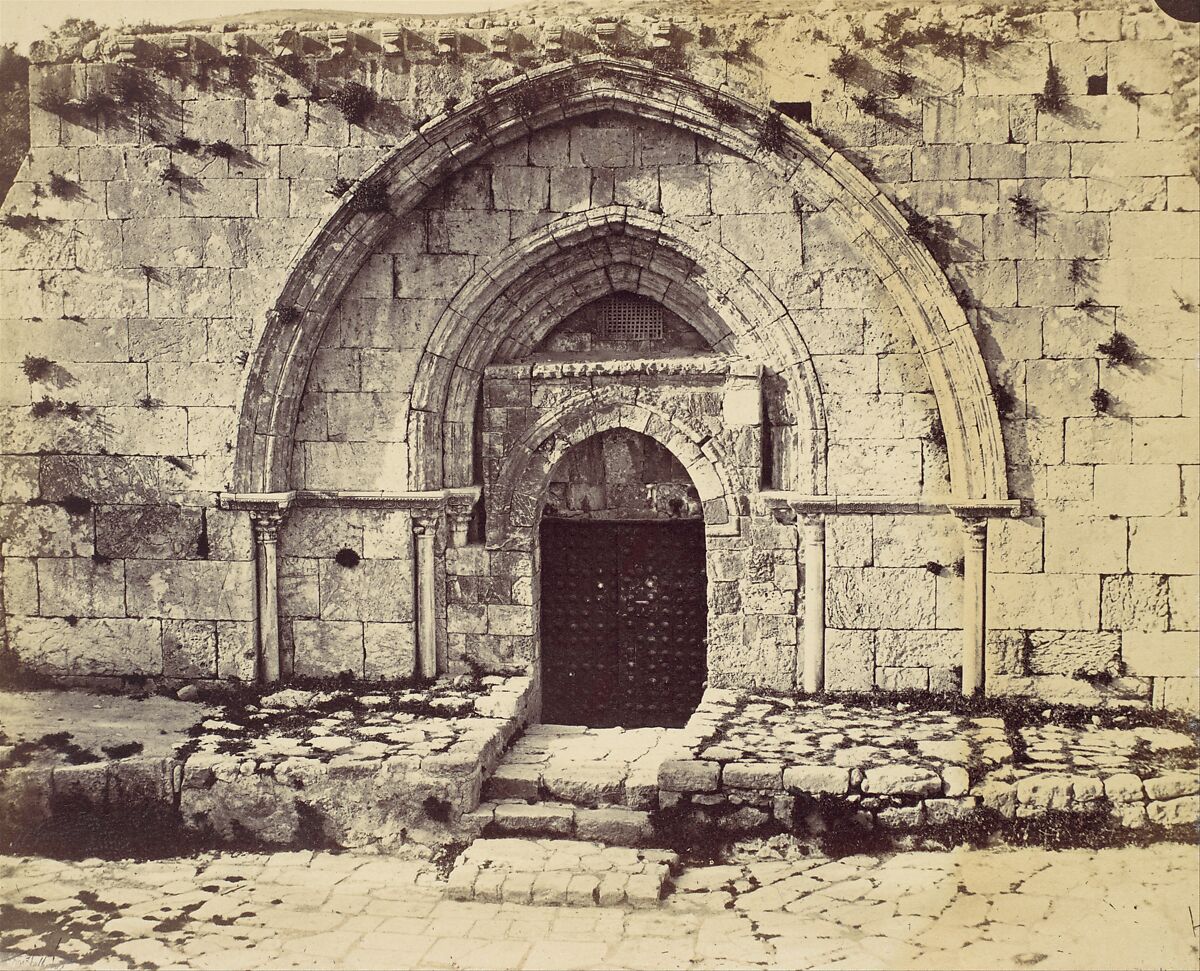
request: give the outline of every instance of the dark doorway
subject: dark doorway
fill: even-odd
[[[699,702],[706,678],[707,592],[703,522],[696,520],[660,521],[574,521],[545,518],[541,526],[542,706],[543,722],[607,727],[683,726]]]

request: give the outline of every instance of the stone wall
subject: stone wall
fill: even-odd
[[[5,641],[24,661],[58,674],[249,678],[254,670],[254,573],[248,516],[217,507],[217,494],[230,489],[244,390],[266,320],[303,245],[342,203],[336,196],[409,137],[415,125],[529,66],[599,49],[684,73],[762,106],[778,102],[910,214],[911,237],[927,245],[958,293],[991,380],[1007,453],[1009,495],[1024,500],[1023,518],[991,521],[988,531],[988,691],[1094,702],[1113,696],[1177,708],[1197,705],[1198,548],[1197,193],[1194,140],[1182,132],[1195,113],[1196,31],[1146,6],[1115,6],[1081,12],[922,7],[920,13],[783,14],[754,21],[678,15],[673,26],[631,14],[615,29],[601,19],[452,23],[105,39],[85,49],[46,43],[32,51],[30,154],[3,206],[0,440]],[[421,359],[452,296],[502,250],[562,216],[615,205],[656,214],[705,238],[763,283],[800,326],[828,426],[821,447],[829,494],[933,500],[950,494],[949,466],[926,360],[860,243],[835,226],[836,206],[771,174],[768,142],[742,154],[680,129],[613,112],[557,123],[508,141],[428,190],[366,259],[319,339],[292,445],[291,489],[397,492],[420,484],[421,447],[410,412]],[[882,512],[828,517],[828,686],[951,687],[957,677],[961,542],[947,517]],[[321,507],[293,512],[281,536],[281,638],[294,646],[296,670],[391,675],[411,663],[411,556],[406,512]],[[461,659],[467,635],[489,665],[535,659],[529,554],[469,547],[445,550],[445,650]],[[713,584],[733,581],[751,558],[787,579],[797,573],[795,529],[745,517],[738,535],[710,545]],[[795,489],[807,460],[780,361],[765,360],[767,485]],[[801,619],[795,593],[783,615],[714,611],[709,628],[736,627],[738,641],[794,648]],[[329,97],[349,79],[369,85],[382,100],[363,124],[349,122]],[[1050,65],[1062,76],[1063,96],[1046,93]],[[760,678],[752,658],[727,683]],[[712,339],[720,354],[737,352],[738,336]],[[350,569],[332,559],[344,547],[362,559]]]
[[[546,513],[565,518],[641,519],[648,518],[672,519],[697,518],[701,515],[699,497],[684,468],[666,448],[653,439],[639,433],[625,430],[609,430],[574,446],[551,472]]]

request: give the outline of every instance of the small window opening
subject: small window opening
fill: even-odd
[[[663,339],[663,318],[661,306],[651,301],[622,298],[615,298],[605,302],[602,310],[601,323],[602,334],[605,339],[639,341]]]
[[[811,124],[812,120],[812,103],[808,101],[798,102],[776,102],[771,103],[773,108],[791,119],[800,123]]]
[[[1089,76],[1087,80],[1087,95],[1106,95],[1108,92],[1108,80],[1106,74]]]

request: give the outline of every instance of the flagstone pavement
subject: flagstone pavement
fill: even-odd
[[[1200,915],[1200,863],[1196,846],[1162,844],[1144,848],[1054,851],[1004,848],[841,858],[807,857],[687,868],[676,877],[676,890],[658,909],[577,908],[443,900],[444,883],[429,864],[361,854],[296,851],[275,854],[209,853],[191,858],[129,862],[0,857],[0,967],[312,968],[613,969],[666,968],[1197,968]]]

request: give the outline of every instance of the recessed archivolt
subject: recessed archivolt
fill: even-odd
[[[528,430],[514,446],[487,496],[489,545],[528,548],[542,515],[552,471],[571,448],[602,432],[620,428],[645,434],[669,450],[686,470],[700,498],[707,532],[719,534],[736,533],[738,526],[738,496],[746,493],[748,484],[737,480],[732,465],[712,438],[701,434],[682,420],[648,404],[625,401],[603,401],[590,394],[570,398]]]
[[[685,226],[659,215],[626,207],[614,206],[566,217],[512,245],[478,272],[459,292],[436,325],[414,382],[409,434],[412,489],[468,485],[474,481],[471,444],[476,400],[483,370],[491,361],[520,359],[569,313],[606,294],[622,289],[652,298],[694,325],[717,351],[774,363],[773,371],[784,379],[796,439],[783,475],[812,493],[823,489],[826,425],[818,384],[808,351],[789,312],[749,268],[722,247]]]
[[[571,64],[550,67],[493,88],[486,96],[428,124],[364,176],[387,187],[391,213],[356,213],[349,196],[324,226],[314,233],[295,262],[257,348],[243,398],[234,478],[236,491],[278,491],[287,487],[290,453],[301,395],[321,334],[350,281],[395,225],[395,215],[407,212],[444,179],[489,152],[532,131],[598,111],[612,111],[671,126],[699,135],[738,155],[755,160],[809,204],[828,213],[884,283],[910,327],[933,386],[946,435],[953,493],[960,498],[1006,498],[1005,458],[998,417],[976,341],[942,271],[926,250],[909,235],[904,218],[868,179],[806,127],[784,120],[784,145],[775,153],[757,145],[764,111],[683,75],[664,73],[642,64],[595,55]],[[778,372],[797,362],[768,360],[764,363]],[[531,103],[541,106],[531,114],[521,113]],[[721,103],[720,120],[711,106]],[[803,480],[785,485],[805,488]]]

